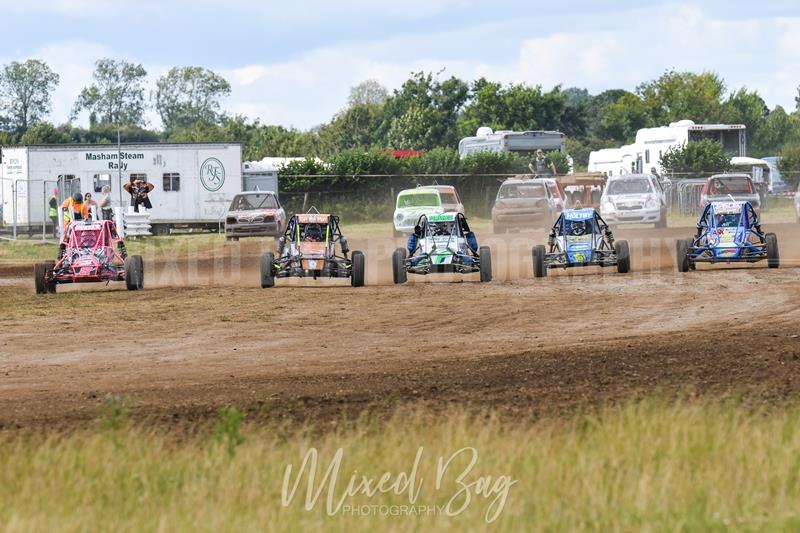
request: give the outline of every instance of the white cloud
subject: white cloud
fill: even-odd
[[[791,107],[800,75],[800,18],[741,20],[723,20],[711,18],[695,6],[666,6],[639,10],[628,15],[636,24],[620,23],[618,27],[560,33],[520,40],[512,47],[502,43],[511,54],[498,54],[498,61],[471,61],[467,55],[454,60],[458,48],[484,39],[488,46],[498,46],[486,38],[488,29],[481,26],[419,37],[415,36],[399,37],[366,44],[346,44],[313,51],[291,61],[267,65],[253,65],[232,71],[233,89],[230,105],[239,112],[255,112],[266,122],[277,122],[305,128],[327,120],[344,105],[350,87],[367,78],[375,78],[391,88],[398,87],[411,71],[447,69],[446,75],[454,74],[468,80],[481,76],[504,82],[540,84],[547,89],[555,85],[586,87],[595,92],[610,88],[633,88],[639,83],[656,77],[668,69],[718,72],[726,81],[730,90],[743,86],[758,90],[770,106],[778,104]]]
[[[764,18],[741,20],[721,19],[696,6],[679,4],[640,8],[582,19],[572,31],[543,33],[535,18],[520,18],[519,14],[510,14],[507,19],[423,34],[398,34],[387,31],[387,37],[367,42],[348,41],[312,50],[297,49],[294,55],[282,61],[235,65],[236,50],[231,50],[232,66],[218,70],[232,83],[232,94],[225,104],[226,110],[259,119],[265,123],[308,128],[327,121],[345,105],[350,87],[368,78],[375,78],[391,89],[399,86],[413,70],[437,71],[446,67],[445,76],[455,75],[469,81],[481,76],[507,83],[542,84],[546,90],[555,85],[585,87],[594,93],[611,88],[633,89],[637,84],[658,76],[668,69],[719,72],[731,90],[742,86],[758,90],[770,106],[794,107],[794,98],[800,78],[800,17]],[[89,84],[94,61],[101,57],[115,57],[115,51],[103,45],[77,41],[47,45],[34,56],[44,58],[63,78],[54,100],[53,120],[64,121],[81,87]],[[464,0],[412,0],[406,3],[347,0],[340,3],[293,4],[284,2],[263,7],[285,15],[305,9],[313,17],[337,17],[362,9],[365,21],[371,13],[392,8],[398,17],[429,16],[459,8]],[[150,84],[168,68],[168,54],[161,65],[144,64],[150,75]],[[62,7],[72,3],[93,4],[92,0],[59,0]],[[150,113],[151,124],[159,125],[154,113]]]

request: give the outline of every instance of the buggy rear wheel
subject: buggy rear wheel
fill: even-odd
[[[618,273],[628,273],[630,270],[630,261],[629,246],[627,240],[620,240],[614,242],[617,259],[617,269]]]
[[[144,283],[143,261],[141,256],[137,255],[127,256],[124,264],[126,288],[130,291],[143,289]]]
[[[491,251],[488,246],[481,246],[479,249],[480,271],[480,282],[490,282],[492,279],[492,264]]]
[[[534,277],[539,278],[547,276],[547,271],[544,260],[545,258],[545,245],[537,245],[532,248],[532,255],[533,269]]]
[[[265,252],[261,257],[260,273],[261,283],[261,288],[270,288],[274,286],[275,282],[273,268],[274,270],[274,254],[270,252]]]
[[[354,287],[364,287],[365,257],[361,251],[353,251],[351,257],[352,261],[351,284]]]
[[[676,241],[676,259],[678,272],[687,272],[690,268],[690,264],[688,248],[688,244],[687,240],[681,239]]]
[[[394,284],[401,284],[407,282],[407,272],[405,267],[406,249],[404,248],[397,248],[393,253],[392,259],[393,277]]]
[[[772,233],[767,233],[765,236],[766,242],[766,246],[768,265],[769,268],[778,268],[780,263],[778,245],[777,238],[776,234]]]

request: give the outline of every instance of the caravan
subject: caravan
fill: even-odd
[[[746,156],[746,126],[741,124],[696,124],[690,120],[682,120],[665,127],[645,128],[638,130],[634,143],[620,148],[598,150],[590,153],[588,170],[602,172],[610,176],[623,174],[648,172],[662,174],[661,158],[669,149],[704,139],[720,141],[724,150],[734,157]]]
[[[560,132],[554,131],[533,131],[517,132],[506,130],[499,130],[494,133],[490,127],[479,127],[475,136],[462,138],[458,146],[459,157],[463,158],[470,154],[484,151],[497,152],[509,151],[528,154],[540,149],[547,151],[557,150],[563,152],[565,151],[566,135]]]

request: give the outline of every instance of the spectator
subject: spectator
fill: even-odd
[[[538,175],[551,175],[556,178],[556,168],[554,164],[549,158],[545,156],[542,149],[537,149],[535,158],[528,165],[531,172]]]
[[[58,237],[58,231],[59,227],[58,218],[58,202],[59,188],[54,188],[51,196],[48,201],[48,216],[52,222],[53,228],[53,237],[56,238]]]
[[[84,197],[84,204],[86,205],[86,209],[88,214],[88,218],[92,218],[92,211],[94,208],[94,214],[97,215],[98,205],[96,201],[93,198],[91,193],[87,192]]]
[[[129,182],[122,187],[131,195],[131,206],[133,206],[135,212],[139,213],[139,206],[141,205],[148,209],[152,209],[152,205],[148,195],[154,188],[154,184],[147,183],[140,179],[135,179],[132,175]]]
[[[110,188],[107,184],[101,188],[101,195],[100,199],[99,206],[101,210],[101,216],[103,220],[113,220],[113,213],[110,194]]]

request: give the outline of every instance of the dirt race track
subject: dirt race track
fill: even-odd
[[[342,412],[355,413],[366,407],[382,410],[417,402],[440,408],[454,402],[536,416],[652,393],[744,397],[753,402],[770,404],[795,399],[800,391],[800,238],[795,224],[768,227],[778,235],[783,265],[775,271],[765,265],[699,267],[697,273],[679,274],[674,270],[674,239],[690,235],[691,229],[622,229],[617,237],[631,240],[632,274],[583,269],[532,280],[529,248],[544,235],[528,233],[484,238],[493,249],[495,281],[486,285],[445,276],[412,277],[406,286],[391,286],[390,254],[400,240],[350,237],[351,248],[365,250],[368,287],[353,290],[346,282],[279,280],[276,289],[258,289],[258,254],[272,242],[240,241],[194,259],[145,256],[147,290],[132,293],[118,287],[65,287],[58,295],[35,296],[29,267],[0,269],[0,294],[5,302],[0,333],[0,427],[79,426],[94,421],[103,398],[116,394],[129,400],[135,417],[171,424],[206,420],[225,404],[247,409],[250,421],[261,417],[326,420]]]

